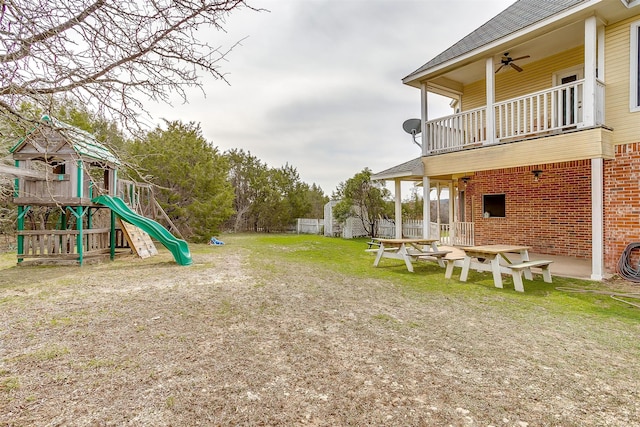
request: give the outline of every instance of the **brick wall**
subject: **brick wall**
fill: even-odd
[[[616,145],[615,160],[605,160],[604,165],[604,226],[605,264],[610,271],[614,271],[623,250],[630,243],[640,241],[640,142],[630,144]]]
[[[475,224],[475,244],[515,244],[532,246],[532,252],[587,258],[591,258],[591,172],[589,160],[479,172],[478,171],[466,185],[465,206],[467,221],[472,220]],[[482,194],[505,194],[506,214],[504,218],[493,217],[483,218]],[[535,180],[532,171],[538,169],[543,171],[539,181]]]

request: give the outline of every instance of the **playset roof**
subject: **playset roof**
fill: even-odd
[[[93,134],[47,115],[43,115],[40,122],[49,126],[64,136],[65,139],[77,154],[82,157],[86,157],[106,162],[117,165],[121,164],[118,158],[105,146],[98,141]],[[17,151],[42,124],[39,123],[32,129],[11,148],[9,152],[13,153]]]

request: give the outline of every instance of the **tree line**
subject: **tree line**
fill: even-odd
[[[205,139],[198,124],[169,121],[147,132],[141,130],[140,117],[148,113],[145,109],[146,100],[169,103],[170,95],[177,95],[187,102],[186,88],[204,88],[202,75],[227,82],[221,67],[230,51],[238,46],[239,42],[227,47],[195,37],[200,29],[207,28],[224,32],[227,18],[237,10],[264,11],[243,1],[188,0],[164,2],[146,0],[121,0],[115,3],[104,0],[17,0],[0,3],[0,148],[11,145],[37,124],[41,114],[45,113],[94,134],[101,141],[107,141],[123,162],[123,175],[155,184],[157,199],[185,236],[199,242],[221,230],[283,231],[298,217],[323,217],[323,205],[329,200],[319,186],[302,183],[294,166],[287,164],[278,168],[269,167],[249,152],[239,149],[222,152]],[[370,214],[379,219],[389,207],[390,200],[379,183],[370,183],[370,171],[364,169],[367,181],[357,174],[352,179],[367,188],[353,190],[345,181],[333,195],[358,204],[350,196],[369,198]],[[11,208],[12,191],[11,180],[0,181],[0,232],[6,232],[15,222],[15,209]],[[117,124],[136,136],[127,139]],[[352,210],[343,206],[338,216]]]
[[[329,199],[318,185],[302,182],[296,168],[288,163],[280,167],[271,167],[244,149],[233,149],[222,152],[203,136],[200,124],[191,122],[167,121],[151,130],[129,138],[125,137],[116,124],[94,115],[89,111],[78,106],[68,104],[57,108],[56,118],[93,134],[119,157],[122,162],[120,178],[152,184],[155,198],[184,237],[195,242],[204,242],[222,231],[259,231],[268,232],[287,231],[299,217],[322,218],[324,206]],[[1,210],[5,222],[13,223],[11,203],[11,180],[5,180]],[[1,139],[5,153],[22,136],[4,125]],[[21,109],[23,115],[39,115],[39,110],[25,104]]]

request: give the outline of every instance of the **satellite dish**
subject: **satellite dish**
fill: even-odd
[[[422,132],[422,120],[415,118],[413,119],[409,119],[404,122],[402,126],[404,131],[412,135],[415,144],[422,148],[422,146],[416,139],[416,135]]]
[[[415,136],[416,135],[420,133],[421,133],[421,127],[422,123],[421,119],[417,119],[413,118],[415,119],[409,119],[404,122],[402,126],[403,126],[404,131]]]

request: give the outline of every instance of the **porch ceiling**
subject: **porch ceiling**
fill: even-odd
[[[500,65],[500,59],[505,52],[508,52],[510,57],[515,58],[529,55],[529,58],[518,60],[517,64],[523,68],[525,73],[527,64],[531,63],[573,48],[580,46],[584,43],[584,26],[583,22],[578,22],[551,32],[546,33],[536,39],[518,44],[505,45],[497,52],[493,55],[496,70]],[[485,79],[485,56],[480,59],[460,68],[457,68],[445,73],[445,77],[463,84],[466,84]],[[509,69],[505,72],[516,72]]]

